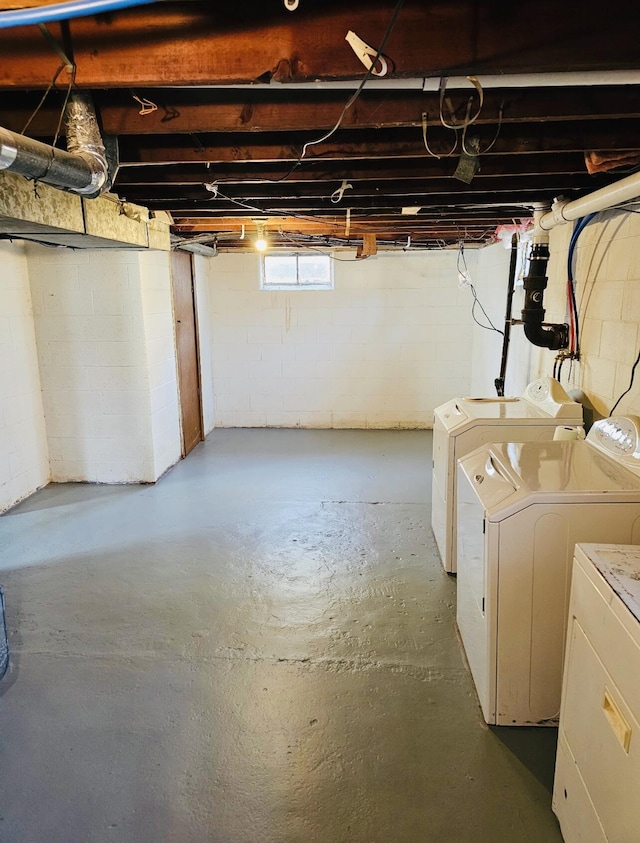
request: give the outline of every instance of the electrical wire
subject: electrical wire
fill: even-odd
[[[36,7],[6,11],[0,13],[0,28],[8,28],[27,25],[34,25],[109,12],[140,5],[147,5],[158,1],[156,0],[73,0],[73,2],[58,3],[54,5]]]
[[[429,146],[427,139],[428,119],[428,114],[424,111],[421,116],[422,120],[422,133],[423,143],[427,152],[433,157],[438,159],[450,157],[455,151],[458,143],[458,137],[457,132],[455,135],[454,144],[449,152],[443,155],[439,155],[433,152]]]
[[[476,122],[482,110],[484,99],[484,92],[478,79],[474,76],[467,76],[467,78],[474,86],[478,94],[479,100],[479,104],[477,110],[473,116],[471,116],[471,107],[473,103],[473,94],[468,98],[466,116],[464,120],[456,123],[447,123],[444,118],[443,109],[448,77],[441,77],[439,88],[439,113],[440,121],[443,127],[457,131],[466,128]],[[453,110],[449,104],[452,118],[453,116]]]
[[[576,246],[581,233],[584,229],[595,217],[597,213],[592,213],[576,221],[570,240],[567,256],[567,289],[571,328],[570,350],[573,352],[575,357],[579,357],[580,351],[580,329],[577,302],[575,288],[574,255]]]
[[[467,150],[466,145],[466,138],[467,126],[464,126],[462,133],[461,146],[464,153],[469,156],[473,157],[477,157],[481,155],[484,155],[490,151],[498,140],[502,126],[504,106],[504,99],[499,106],[498,124],[495,135],[492,140],[484,150],[476,152]]]
[[[493,323],[479,299],[475,288],[470,279],[468,267],[464,253],[464,247],[462,242],[460,242],[456,264],[456,268],[459,275],[467,280],[469,288],[473,297],[473,302],[471,310],[471,314],[474,321],[479,327],[492,331],[504,336],[504,332],[496,327]],[[476,307],[479,307],[481,311],[488,323],[488,325],[483,324],[476,316]]]
[[[611,409],[609,413],[609,418],[611,416],[623,398],[629,393],[632,388],[634,382],[635,374],[636,369],[640,360],[640,350],[632,367],[631,374],[630,382],[628,387],[619,397]]]
[[[404,4],[404,0],[398,0],[395,7],[391,18],[376,54],[372,61],[371,65],[366,72],[357,88],[345,104],[334,126],[329,131],[319,138],[307,142],[303,145],[301,153],[299,157],[287,173],[279,179],[272,181],[275,183],[282,181],[289,177],[297,168],[302,162],[309,147],[322,143],[329,139],[340,127],[347,112],[355,102],[360,95],[366,84],[370,80],[374,74],[373,72],[378,61],[383,52],[396,23],[400,10]]]
[[[579,308],[582,321],[585,320],[590,307],[595,285],[603,269],[607,251],[606,247],[600,248],[603,240],[613,222],[618,223],[609,238],[609,242],[616,238],[624,224],[625,218],[619,217],[605,216],[602,221],[597,239],[592,248],[589,263],[584,272],[585,281],[579,303]],[[588,279],[592,279],[590,285],[587,284]],[[593,266],[597,258],[597,265]]]
[[[21,131],[21,134],[25,134],[31,123],[41,109],[48,95],[54,87],[59,75],[65,67],[65,63],[61,63],[57,69],[49,85],[42,96],[38,104],[28,119]]]
[[[472,307],[471,314],[474,322],[484,329],[492,331],[504,336],[504,332],[496,327],[492,322],[481,303],[477,295],[474,285],[471,283],[469,285],[474,301]],[[475,309],[477,305],[489,324],[485,325],[479,321],[475,314]]]
[[[218,190],[212,199],[221,198],[244,209],[263,215],[297,219],[303,222],[317,222],[317,218],[273,209],[269,210],[262,209],[227,195]],[[328,220],[324,224],[334,226],[342,230],[344,224],[341,222],[332,222]],[[396,245],[394,240],[391,245]]]
[[[296,238],[289,235],[281,229],[280,229],[279,233],[282,238],[288,241],[301,250],[306,250],[316,252],[325,255],[327,254],[326,249],[318,248],[320,247],[310,245]],[[343,262],[354,262],[356,258],[339,258],[332,254],[328,254],[328,256],[332,261]],[[333,248],[329,243],[326,248]]]
[[[55,134],[52,146],[56,146],[60,134],[62,123],[70,96],[73,87],[75,83],[76,73],[76,67],[74,63],[72,70],[63,105],[61,109]]]
[[[404,3],[404,0],[398,0],[394,9],[391,19],[372,63],[365,74],[358,87],[346,103],[334,127],[327,133],[319,139],[310,141],[304,144],[299,161],[303,159],[309,146],[316,145],[325,141],[337,131],[350,107],[354,104],[367,83],[371,78],[376,65],[385,48],[394,27],[400,11]]]
[[[262,179],[261,183],[277,184],[287,179],[301,164],[305,157],[307,150],[310,146],[317,145],[326,141],[339,129],[347,112],[356,101],[368,81],[372,78],[375,67],[391,35],[401,9],[404,4],[404,0],[398,0],[391,18],[379,47],[370,67],[369,67],[357,88],[345,104],[334,126],[320,138],[306,142],[303,146],[299,157],[285,174],[277,179]]]

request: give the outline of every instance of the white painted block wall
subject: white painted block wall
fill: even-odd
[[[181,437],[176,358],[170,254],[162,251],[138,252],[140,279],[140,285],[146,356],[150,395],[151,429],[154,480],[158,478],[171,466],[181,458]]]
[[[173,333],[167,253],[159,253],[165,263],[158,265],[150,254],[124,250],[84,250],[52,249],[30,244],[27,252],[52,479],[57,482],[80,481],[112,483],[153,482],[180,454]]]
[[[208,260],[202,256],[194,255],[193,260],[194,285],[199,345],[199,354],[203,424],[205,436],[211,432],[215,425],[214,400],[213,361],[213,337],[212,330],[210,289]]]
[[[566,362],[563,368],[563,382],[572,388],[582,391],[593,406],[597,416],[607,416],[617,399],[629,386],[632,366],[638,354],[640,338],[640,214],[613,210],[600,214],[584,231],[578,240],[576,273],[578,306],[582,319],[582,360],[574,367],[571,379],[564,379],[568,374]],[[548,295],[545,300],[548,321],[565,321],[566,257],[573,225],[565,225],[551,231]],[[640,415],[640,372],[637,372],[633,389],[620,403],[615,413]],[[538,371],[549,370],[553,363],[553,353],[541,350],[536,356],[533,364]]]
[[[562,382],[567,390],[584,402],[596,418],[607,416],[617,399],[629,387],[632,367],[640,348],[640,215],[620,210],[611,210],[600,214],[580,236],[576,253],[577,299],[582,328],[581,362],[574,364],[570,378],[568,362],[563,365]],[[566,303],[567,253],[573,225],[565,224],[550,231],[549,281],[544,300],[547,322],[566,322],[568,318]],[[519,326],[513,326],[509,368],[516,390],[540,375],[552,375],[555,352],[537,348],[528,343]],[[493,256],[502,248],[497,245],[480,251],[478,272],[478,290],[492,305],[494,314],[504,313],[507,273],[493,273]],[[495,343],[491,336],[477,329],[474,333],[474,389],[487,388],[487,373],[479,361],[491,359],[491,377],[495,363]],[[640,415],[640,364],[633,387],[619,405],[616,414]],[[523,302],[517,296],[514,305],[514,316],[518,317]]]
[[[472,279],[479,301],[496,328],[503,332],[506,312],[506,301],[511,254],[511,250],[498,243],[479,250],[477,254],[477,265]],[[480,327],[474,322],[473,326],[471,392],[475,396],[495,397],[497,393],[494,382],[500,373],[503,339],[501,334]],[[531,368],[532,346],[523,339],[522,326],[512,326],[505,381],[505,396],[520,396],[528,384]],[[522,283],[515,284],[512,306],[513,318],[520,318],[524,297]],[[486,325],[487,321],[478,306],[475,311],[479,321]]]
[[[23,243],[0,242],[0,513],[6,510],[49,481],[49,467],[46,435],[26,256]]]
[[[258,258],[255,254],[223,254],[207,260],[213,347],[212,357],[216,426],[231,427],[423,428],[432,426],[434,408],[452,396],[469,393],[471,369],[471,294],[458,286],[455,250],[383,254],[359,262],[347,257],[334,263],[335,290],[260,291]],[[469,252],[466,259],[471,269],[475,269],[476,252]]]

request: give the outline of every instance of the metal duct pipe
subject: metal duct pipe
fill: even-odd
[[[91,198],[97,197],[110,186],[109,167],[104,145],[101,138],[94,107],[90,95],[85,92],[74,92],[70,97],[65,116],[66,126],[67,152],[0,127],[0,168],[14,172],[27,178]]]
[[[77,91],[70,97],[65,114],[65,127],[67,143],[67,151],[79,159],[86,162],[92,174],[90,185],[78,192],[90,198],[97,196],[105,190],[108,185],[109,168],[105,148],[101,137],[94,105],[90,93]]]

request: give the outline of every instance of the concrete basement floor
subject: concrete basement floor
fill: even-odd
[[[0,584],[4,585],[12,656],[10,671],[0,683],[0,840],[4,843],[490,843],[554,843],[563,839],[550,808],[556,729],[489,729],[483,722],[455,629],[455,580],[442,571],[430,528],[431,435],[429,431],[218,430],[153,486],[51,485],[0,518]]]

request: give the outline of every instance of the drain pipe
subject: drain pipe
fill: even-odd
[[[556,199],[550,209],[534,218],[536,225],[536,231],[547,232],[558,225],[578,219],[592,213],[603,211],[640,197],[640,171],[575,200],[570,201],[562,197]]]
[[[544,324],[543,294],[547,285],[546,268],[549,258],[549,231],[558,225],[578,219],[590,214],[605,210],[640,197],[640,171],[575,200],[569,201],[562,197],[555,200],[552,206],[534,206],[534,228],[529,273],[524,279],[525,301],[522,317],[525,335],[534,345],[554,350],[567,349],[569,342],[569,328],[567,324]]]
[[[523,280],[525,296],[524,307],[521,314],[525,336],[534,345],[552,350],[567,348],[569,343],[569,326],[565,323],[544,324],[545,310],[543,306],[544,291],[547,285],[546,270],[549,258],[549,236],[547,230],[542,229],[540,222],[545,216],[549,206],[539,206],[534,209],[534,228],[528,273]]]
[[[31,180],[43,183],[90,198],[97,197],[111,186],[110,168],[92,100],[88,92],[72,92],[65,114],[65,129],[67,141],[67,152],[0,127],[0,168],[17,173]]]
[[[518,234],[514,232],[511,242],[511,250],[510,265],[508,281],[505,320],[504,324],[503,339],[501,363],[499,376],[494,381],[498,397],[504,397],[504,391],[512,321],[512,308],[518,253]]]

